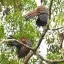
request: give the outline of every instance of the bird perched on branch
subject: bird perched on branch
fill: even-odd
[[[15,46],[17,49],[18,58],[21,58],[27,56],[27,55],[30,51],[30,49],[24,46],[20,43],[16,41],[9,41],[7,45],[10,46]],[[29,46],[30,48],[32,45],[31,41],[24,37],[22,37],[22,39],[21,37],[19,41]],[[9,39],[13,39],[12,35],[11,37],[7,38]]]
[[[36,4],[37,4],[37,8],[34,10],[25,15],[26,20],[28,20],[36,16],[38,16],[37,20],[36,21],[36,25],[39,26],[45,26],[46,25],[48,21],[49,9],[46,7],[42,5],[42,1],[44,0],[35,0]],[[38,1],[38,2],[37,3],[37,1]]]

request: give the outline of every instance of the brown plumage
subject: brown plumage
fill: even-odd
[[[8,42],[8,45],[11,46],[15,46],[17,49],[18,58],[21,58],[26,56],[30,51],[30,49],[22,45],[20,45],[22,44],[16,41],[10,42],[12,41]],[[31,47],[32,46],[31,41],[27,39],[24,37],[22,37],[19,41]]]

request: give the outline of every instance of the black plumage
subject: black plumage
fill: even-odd
[[[42,14],[38,15],[38,19],[36,21],[37,26],[45,26],[47,24],[48,18],[48,14],[43,13],[45,14],[41,13]]]

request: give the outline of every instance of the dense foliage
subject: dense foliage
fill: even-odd
[[[19,39],[19,38],[24,36],[25,37],[26,37],[32,41],[32,46],[33,48],[38,41],[41,35],[41,31],[39,31],[39,28],[41,27],[36,26],[35,20],[36,22],[37,17],[35,17],[35,18],[28,21],[25,20],[24,15],[25,14],[29,11],[35,9],[36,7],[36,2],[35,4],[34,0],[0,0],[0,41],[6,38],[11,34],[9,33],[14,34],[12,35],[16,38],[14,39]],[[62,0],[53,0],[53,3],[51,11],[51,19],[49,19],[50,24],[49,25],[50,30],[48,30],[44,38],[46,41],[47,42],[45,42],[48,47],[47,48],[47,56],[45,56],[49,59],[61,59],[61,58],[63,59],[64,57],[63,57],[61,52],[59,51],[61,51],[59,38],[59,34],[63,31],[64,31],[64,1]],[[8,48],[6,44],[1,43],[0,46],[0,64],[20,64],[23,59],[19,60],[18,60],[17,56],[15,52],[16,52],[16,49],[12,48],[10,50],[9,46]],[[37,57],[33,57],[33,59],[32,57],[28,63],[29,64],[36,64],[38,62],[39,64],[43,64],[42,60]],[[45,0],[43,3],[44,6],[45,4],[48,8],[50,5],[50,0]],[[6,13],[3,11],[7,9],[8,7],[9,9],[9,11],[7,10],[7,13]],[[43,31],[44,26],[42,29],[42,33]],[[59,28],[61,29],[56,29]],[[64,63],[59,63],[62,64]],[[60,28],[61,27],[63,28]],[[54,30],[55,29],[57,30]]]

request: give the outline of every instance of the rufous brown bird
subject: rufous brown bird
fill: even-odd
[[[25,16],[26,20],[28,20],[36,16],[38,17],[36,21],[36,25],[39,26],[45,26],[46,25],[48,21],[49,9],[46,7],[42,5],[42,1],[44,0],[35,0],[37,4],[37,8],[35,10],[31,11],[27,14]],[[40,4],[39,5],[39,3],[40,3]]]
[[[15,46],[17,48],[17,52],[18,58],[21,58],[27,56],[27,55],[30,51],[30,49],[24,46],[20,43],[16,41],[11,42],[13,41],[9,41],[7,45],[10,46]],[[29,46],[30,48],[32,45],[31,41],[24,37],[23,37],[19,39],[19,41]],[[11,38],[7,38],[9,39],[13,39],[13,37],[9,37]]]

